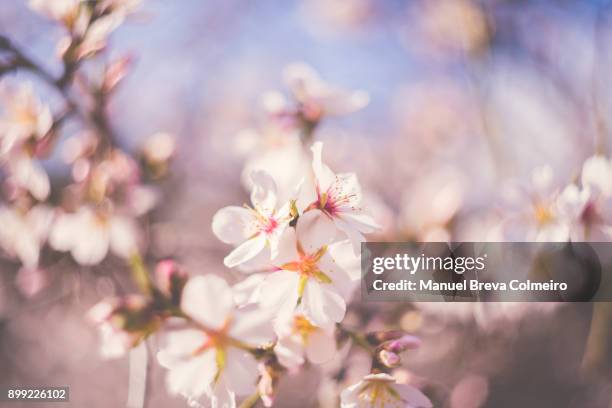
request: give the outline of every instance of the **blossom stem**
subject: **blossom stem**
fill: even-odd
[[[142,292],[148,295],[152,294],[154,290],[154,286],[141,256],[139,253],[135,253],[130,257],[129,262],[133,280]]]
[[[115,137],[106,117],[105,109],[106,103],[106,96],[101,92],[97,92],[92,96],[95,102],[94,109],[90,112],[86,112],[82,111],[78,104],[70,95],[68,88],[79,65],[78,61],[71,61],[67,58],[63,58],[64,65],[63,69],[64,71],[60,78],[56,78],[43,67],[30,58],[7,38],[0,35],[1,48],[6,50],[13,54],[13,59],[9,67],[5,69],[0,66],[0,75],[3,71],[14,70],[21,68],[30,71],[39,77],[53,88],[57,90],[64,100],[67,106],[66,111],[62,120],[69,114],[74,113],[84,122],[95,128],[101,134],[102,144],[111,147],[116,144]]]
[[[240,404],[239,408],[250,408],[254,407],[260,398],[260,396],[259,392],[255,392],[254,394],[248,397]]]
[[[356,345],[366,351],[370,354],[374,356],[375,355],[375,351],[368,342],[366,338],[362,335],[340,324],[336,325],[340,331],[345,333],[354,343]]]

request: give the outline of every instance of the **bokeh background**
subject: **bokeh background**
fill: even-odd
[[[175,135],[177,150],[170,174],[161,186],[162,198],[147,228],[152,259],[175,256],[194,274],[217,273],[236,283],[241,276],[221,266],[227,248],[212,235],[210,224],[213,213],[225,205],[247,201],[240,174],[245,160],[243,130],[262,128],[266,116],[261,94],[274,89],[283,89],[282,72],[286,65],[300,60],[314,67],[328,83],[369,92],[370,105],[353,114],[324,121],[314,137],[325,142],[326,158],[334,169],[357,172],[367,193],[370,206],[386,228],[376,240],[486,240],[500,212],[501,193],[508,184],[526,182],[535,166],[549,164],[560,186],[575,179],[586,157],[610,150],[612,22],[611,2],[579,0],[405,0],[197,1],[148,0],[111,36],[106,58],[129,54],[134,58],[131,70],[109,105],[109,114],[122,147],[133,152],[159,129]],[[423,384],[437,407],[610,407],[610,336],[591,341],[593,304],[504,305],[440,304],[431,305],[357,304],[347,319],[368,328],[399,327],[423,337],[423,347],[407,354],[401,374]],[[106,295],[121,292],[114,282],[128,281],[123,261],[112,258],[96,267],[78,267],[68,258],[59,260],[44,288],[29,296],[16,289],[17,264],[4,258],[0,275],[0,384],[70,385],[72,407],[124,407],[127,396],[128,360],[106,361],[99,358],[96,332],[83,318],[88,308]],[[18,0],[4,0],[0,6],[0,34],[9,36],[52,73],[60,69],[55,50],[62,30]],[[358,372],[369,362],[357,353],[341,357],[323,372],[311,367],[284,380],[278,406],[335,406],[333,384]],[[163,369],[152,362],[148,382],[148,407],[185,407],[184,400],[166,395]],[[55,184],[62,185],[71,172],[56,153],[43,163]],[[41,96],[53,102],[56,96],[34,77],[19,71],[8,79],[34,81]],[[65,138],[80,129],[66,126]],[[349,368],[334,369],[346,360]],[[603,332],[611,321],[604,319]]]

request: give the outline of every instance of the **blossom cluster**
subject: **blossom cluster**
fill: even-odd
[[[166,370],[167,391],[184,396],[192,406],[236,407],[239,401],[274,405],[281,377],[311,366],[322,368],[340,355],[344,370],[351,362],[345,351],[352,347],[365,352],[370,366],[356,383],[335,392],[342,408],[392,406],[414,408],[433,406],[426,394],[393,371],[403,366],[401,354],[420,345],[420,340],[402,331],[353,329],[345,322],[361,277],[360,245],[372,234],[387,240],[448,241],[455,237],[456,219],[464,203],[465,181],[452,168],[432,172],[402,197],[397,226],[381,219],[390,211],[380,197],[374,211],[369,210],[376,192],[363,191],[356,172],[335,172],[329,164],[330,143],[319,140],[317,131],[324,120],[358,111],[369,103],[367,92],[340,88],[323,80],[313,68],[301,62],[288,65],[282,75],[288,92],[266,92],[261,99],[267,119],[261,129],[242,131],[236,138],[236,150],[244,156],[241,179],[251,202],[219,208],[210,221],[212,233],[229,247],[222,262],[227,272],[236,271],[240,281],[231,283],[217,274],[189,274],[177,261],[149,256],[145,219],[163,197],[157,182],[167,173],[175,150],[173,135],[162,132],[151,135],[138,153],[123,149],[106,113],[107,103],[128,73],[132,59],[128,54],[112,60],[95,58],[106,51],[110,34],[136,10],[141,0],[30,0],[30,8],[60,25],[63,35],[56,52],[63,71],[54,76],[5,37],[0,37],[0,75],[27,70],[59,96],[62,106],[53,106],[41,98],[35,83],[15,82],[3,77],[0,86],[0,160],[4,199],[0,209],[0,245],[4,256],[21,266],[16,282],[25,296],[33,296],[44,287],[58,258],[86,268],[118,258],[131,272],[130,294],[105,298],[90,309],[88,316],[100,333],[102,357],[119,358],[156,335],[161,343],[155,359]],[[585,160],[577,177],[570,183],[555,183],[551,167],[536,168],[529,184],[509,190],[493,229],[497,239],[529,241],[609,240],[612,236],[612,159],[597,154]],[[53,182],[46,162],[61,145],[61,157],[69,175],[62,184]],[[468,45],[440,42],[444,48],[480,48],[486,32],[484,24]],[[513,305],[486,305],[495,315],[507,314]],[[453,307],[475,314],[480,304]],[[68,123],[77,122],[77,131],[66,136]],[[426,35],[431,29],[426,23],[420,28]]]
[[[612,237],[612,160],[602,155],[594,155],[584,162],[578,180],[560,188],[553,179],[553,170],[548,166],[538,167],[533,171],[530,185],[511,190],[508,194],[511,209],[502,224],[503,238],[530,241],[551,241],[555,242],[578,241],[609,241]]]

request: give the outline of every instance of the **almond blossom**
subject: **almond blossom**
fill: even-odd
[[[287,228],[281,238],[278,254],[271,262],[273,271],[260,286],[260,303],[265,307],[269,307],[283,313],[293,310],[299,303],[305,317],[316,326],[324,327],[343,320],[346,309],[346,300],[352,291],[355,272],[346,269],[337,261],[349,259],[346,252],[352,253],[350,247],[341,243],[329,244],[333,235],[322,234],[317,224],[317,215],[313,213],[305,213],[298,221],[296,228]]]
[[[581,177],[581,188],[572,183],[564,189],[559,198],[559,205],[563,212],[570,220],[570,233],[572,240],[578,241],[591,240],[608,240],[612,238],[612,161],[602,156],[593,156],[584,162]]]
[[[137,225],[132,218],[101,209],[96,209],[84,204],[73,213],[63,212],[59,213],[53,225],[49,238],[50,246],[59,251],[69,251],[77,262],[82,265],[93,265],[102,261],[110,251],[119,256],[128,259],[138,254],[139,250],[139,235]]]
[[[251,174],[253,185],[251,196],[252,207],[245,205],[244,207],[230,206],[221,209],[213,216],[212,229],[215,234],[222,242],[238,246],[224,259],[224,264],[228,267],[233,267],[250,260],[259,254],[268,246],[273,257],[278,254],[279,241],[280,237],[292,218],[289,202],[278,209],[277,204],[277,194],[275,181],[266,173],[261,171],[256,171]]]
[[[27,84],[12,88],[2,87],[1,98],[3,103],[2,112],[0,119],[0,138],[1,146],[0,150],[3,154],[9,151],[18,143],[31,138],[38,140],[42,139],[51,129],[53,122],[53,118],[50,108],[42,103],[39,98],[35,95],[31,84]]]
[[[272,125],[260,132],[245,130],[236,135],[236,149],[239,154],[248,152],[241,176],[244,186],[250,191],[252,187],[251,175],[253,171],[264,171],[274,179],[277,187],[277,194],[281,202],[287,201],[294,198],[296,188],[304,177],[309,172],[310,166],[308,154],[304,150],[300,136],[295,130],[288,131]]]
[[[40,146],[44,144],[44,138],[50,133],[53,123],[52,115],[48,106],[42,104],[39,99],[35,96],[31,85],[25,85],[14,89],[2,88],[2,98],[4,102],[0,124],[0,161],[5,164],[9,179],[13,184],[29,192],[37,199],[41,201],[48,197],[50,189],[49,179],[45,170],[35,158]]]
[[[50,195],[50,183],[48,175],[45,170],[39,162],[33,158],[31,154],[28,150],[24,150],[26,146],[20,145],[3,157],[0,154],[0,160],[4,158],[8,176],[7,180],[12,184],[30,193],[36,200],[43,201]]]
[[[125,355],[127,351],[137,345],[152,331],[159,325],[159,321],[146,299],[139,295],[130,295],[121,299],[117,298],[102,301],[91,308],[88,314],[89,319],[97,326],[102,342],[100,353],[105,358],[117,358]]]
[[[294,368],[303,364],[307,358],[312,364],[319,364],[324,363],[332,359],[337,351],[334,325],[323,328],[314,325],[302,314],[298,313],[289,315],[289,319],[280,319],[275,326],[279,338],[274,348],[274,351],[280,363],[287,368]]]
[[[269,317],[254,305],[236,309],[231,289],[221,278],[211,275],[192,278],[184,287],[181,305],[182,310],[192,319],[193,327],[168,332],[166,345],[158,354],[158,362],[170,371],[167,376],[168,389],[175,394],[180,394],[193,401],[207,403],[214,407],[236,407],[236,396],[247,395],[255,392],[258,373],[258,363],[249,351],[259,347],[270,345],[274,337]]]
[[[286,67],[284,71],[284,79],[291,92],[292,96],[297,100],[300,105],[300,109],[306,120],[313,122],[318,122],[322,116],[330,116],[341,115],[351,113],[363,108],[369,103],[369,95],[364,91],[348,91],[331,85],[322,80],[317,72],[311,67],[304,63],[293,63]]]
[[[357,177],[354,173],[346,173],[336,174],[322,162],[322,142],[317,142],[312,146],[313,158],[312,165],[315,179],[314,188],[315,200],[306,207],[305,211],[316,211],[320,216],[318,222],[321,233],[334,235],[337,228],[351,241],[355,254],[360,253],[360,243],[366,240],[362,234],[376,231],[379,227],[372,217],[364,213],[361,207],[362,201],[362,193]]]
[[[343,391],[341,395],[341,408],[428,408],[432,407],[431,401],[418,389],[410,385],[397,383],[394,377],[385,373],[368,374],[360,381],[350,386]]]
[[[34,268],[38,265],[41,248],[46,240],[53,218],[53,213],[51,209],[43,205],[37,205],[29,209],[25,210],[18,208],[0,207],[0,238],[0,244],[5,251],[11,255],[18,257],[19,259],[26,268]]]
[[[45,16],[50,19],[60,22],[70,30],[74,29],[77,24],[87,23],[88,17],[86,12],[85,14],[85,5],[83,0],[29,0],[29,7],[33,10]]]
[[[559,206],[559,190],[553,181],[553,171],[549,166],[542,166],[533,170],[530,184],[509,190],[508,198],[510,203],[509,214],[502,223],[502,232],[505,240],[524,241],[554,241],[559,242],[568,240],[569,234],[569,226],[565,215]]]

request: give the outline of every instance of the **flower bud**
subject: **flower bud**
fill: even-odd
[[[410,335],[405,335],[397,339],[389,341],[383,345],[383,349],[387,350],[394,353],[400,353],[406,350],[418,348],[421,344],[421,340],[417,337]]]
[[[173,260],[168,259],[159,262],[156,267],[155,274],[157,286],[160,291],[175,305],[179,305],[182,291],[188,279],[187,273],[179,267],[179,265]]]
[[[146,335],[158,327],[159,321],[150,304],[144,297],[137,295],[130,295],[123,298],[116,298],[105,300],[97,304],[89,311],[88,316],[98,328],[103,341],[101,352],[103,357],[110,358],[119,357],[125,354],[127,350],[139,344]]]
[[[387,367],[392,368],[397,367],[400,365],[401,361],[400,356],[393,352],[383,349],[379,351],[378,356],[379,361]]]
[[[261,376],[257,386],[259,395],[265,407],[270,407],[273,405],[276,394],[275,388],[278,378],[278,374],[272,366],[262,363],[259,365],[259,369]]]

